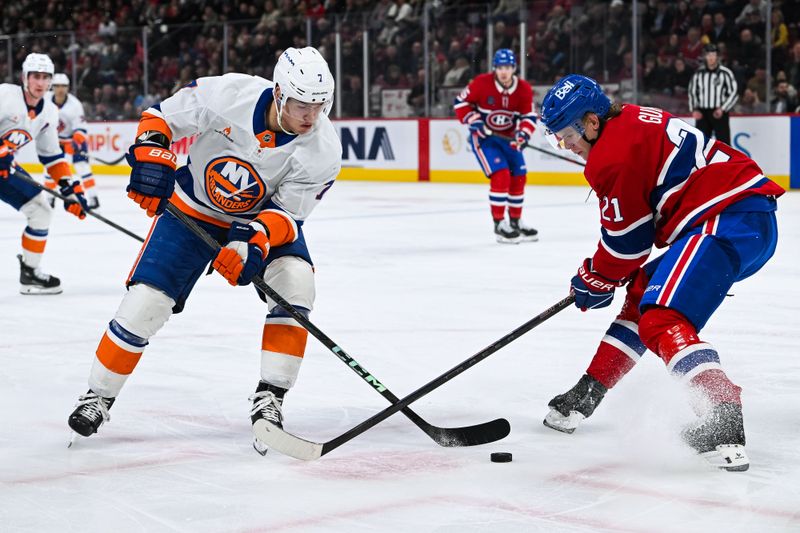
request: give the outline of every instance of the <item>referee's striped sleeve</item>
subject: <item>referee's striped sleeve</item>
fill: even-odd
[[[731,70],[725,67],[720,66],[720,73],[724,80],[723,86],[723,90],[729,90],[727,97],[720,106],[725,112],[729,112],[735,105],[738,99],[738,86],[734,76]]]

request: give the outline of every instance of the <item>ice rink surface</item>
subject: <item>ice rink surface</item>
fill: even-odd
[[[679,442],[678,432],[693,414],[659,359],[649,352],[574,435],[560,434],[541,425],[549,398],[570,388],[582,374],[623,298],[609,308],[584,314],[571,307],[411,406],[431,423],[443,426],[468,425],[506,416],[513,433],[501,442],[472,448],[441,448],[401,415],[394,416],[317,461],[306,463],[272,452],[261,458],[251,449],[248,398],[258,381],[261,330],[266,309],[251,287],[232,288],[216,273],[200,280],[183,313],[174,316],[150,345],[98,434],[68,449],[67,418],[86,383],[95,348],[124,291],[123,284],[140,244],[93,219],[78,222],[58,207],[42,268],[62,278],[63,295],[34,297],[19,295],[16,259],[24,218],[6,205],[0,206],[0,396],[3,422],[0,434],[0,532],[278,532],[377,531],[400,532],[755,532],[800,531],[800,356],[798,266],[800,235],[800,195],[793,193],[780,199],[778,253],[757,276],[738,284],[701,336],[717,348],[730,377],[742,387],[751,469],[743,474],[714,471]],[[583,257],[593,254],[599,234],[597,207],[587,188],[527,188],[525,218],[540,230],[541,242],[509,246],[494,243],[484,186],[338,182],[304,226],[316,267],[317,303],[311,319],[399,397],[408,394],[561,299]],[[321,442],[335,437],[389,404],[315,340],[311,339],[298,385],[288,394],[284,411],[288,431]],[[102,214],[145,236],[151,220],[123,194],[123,177],[100,178]],[[492,451],[513,452],[512,464],[490,463]]]

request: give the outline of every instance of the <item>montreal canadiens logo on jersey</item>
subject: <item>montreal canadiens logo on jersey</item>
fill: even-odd
[[[3,134],[0,138],[0,141],[5,141],[8,145],[9,143],[14,150],[18,149],[25,145],[33,139],[28,131],[19,129],[12,129]]]
[[[514,125],[514,113],[506,110],[494,110],[489,113],[486,120],[487,124],[494,130],[504,130],[511,129]]]
[[[234,157],[225,156],[214,159],[206,166],[205,175],[205,186],[207,194],[212,204],[229,213],[243,213],[255,208],[263,198],[266,192],[266,186],[264,182],[250,164]]]

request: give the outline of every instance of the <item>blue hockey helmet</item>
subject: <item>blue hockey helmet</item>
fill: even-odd
[[[585,131],[582,120],[586,112],[593,112],[603,119],[607,114],[611,105],[610,99],[606,96],[598,83],[593,79],[583,75],[571,74],[560,79],[548,92],[543,100],[540,116],[547,129],[554,134],[571,126],[582,136]]]
[[[517,64],[516,57],[514,53],[511,49],[503,48],[499,49],[495,52],[492,64],[493,68],[496,68],[500,66],[511,66],[516,68]]]

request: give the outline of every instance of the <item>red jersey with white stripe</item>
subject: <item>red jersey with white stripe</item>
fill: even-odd
[[[758,165],[743,153],[721,142],[706,138],[699,130],[665,111],[659,109],[626,104],[619,115],[606,122],[599,138],[590,151],[585,171],[585,177],[599,199],[601,220],[601,238],[592,263],[592,269],[611,279],[623,279],[631,274],[646,261],[653,245],[660,248],[670,245],[686,231],[714,217],[733,203],[752,195],[782,195],[784,189],[764,176]]]
[[[534,132],[536,115],[533,106],[533,92],[531,84],[513,75],[511,87],[505,88],[496,81],[494,73],[485,73],[476,76],[455,100],[454,110],[459,120],[463,123],[468,123],[477,112],[488,128],[495,133],[511,136],[519,128],[531,134]]]

